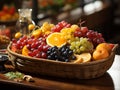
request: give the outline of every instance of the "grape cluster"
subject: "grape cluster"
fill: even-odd
[[[80,37],[82,38],[75,37],[74,40],[73,39],[70,43],[70,49],[73,50],[74,53],[79,54],[83,53],[84,52],[91,52],[89,51],[93,50],[93,48],[94,48],[92,43],[90,41],[89,42],[87,38]]]
[[[46,39],[45,37],[41,37],[37,38],[31,37],[28,38],[27,36],[25,36],[21,37],[19,40],[15,41],[17,40],[13,40],[13,44],[15,45],[18,50],[22,50],[25,45],[29,51],[28,54],[29,56],[39,58],[47,58],[47,51],[50,46],[48,44],[47,46]]]
[[[58,23],[52,28],[51,29],[52,32],[60,32],[63,28],[67,28],[71,26],[71,24],[69,24],[69,23],[65,21],[62,21]]]
[[[92,30],[88,30],[88,28],[86,27],[82,27],[77,29],[76,30],[74,33],[74,37],[85,37],[89,39],[93,44],[95,46],[96,46],[100,43],[105,42],[105,41],[101,33],[96,32]]]
[[[12,39],[13,44],[15,45],[18,50],[22,49],[24,46],[25,44],[26,46],[28,37],[26,36],[25,36],[21,37],[21,38],[17,40],[18,39]]]
[[[73,51],[68,47],[70,46],[64,45],[63,46],[59,48],[55,46],[48,49],[47,53],[47,57],[48,59],[61,61],[68,62],[71,60],[75,60],[77,58],[73,55]]]

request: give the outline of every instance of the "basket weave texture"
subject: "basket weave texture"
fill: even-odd
[[[105,59],[97,61],[88,62],[86,63],[76,64],[68,62],[62,62],[50,60],[40,58],[36,58],[24,56],[20,54],[15,53],[10,50],[11,45],[12,44],[8,45],[7,50],[8,51],[9,59],[12,63],[12,64],[15,68],[15,69],[25,72],[33,74],[42,75],[57,77],[65,78],[76,79],[74,78],[79,79],[90,79],[99,77],[103,75],[111,66],[114,60],[116,48],[117,46],[116,44],[112,51],[109,57]]]

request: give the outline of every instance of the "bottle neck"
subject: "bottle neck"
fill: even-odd
[[[30,18],[32,18],[31,16],[32,12],[32,9],[18,9],[19,15],[19,19],[21,19],[25,18],[29,20],[33,20]]]

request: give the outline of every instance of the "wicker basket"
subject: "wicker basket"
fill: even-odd
[[[74,78],[79,79],[90,79],[99,77],[103,75],[111,66],[114,60],[116,48],[118,45],[115,44],[115,46],[112,52],[111,53],[111,54],[107,59],[96,61],[85,63],[78,64],[63,62],[55,61],[44,59],[40,59],[31,57],[23,56],[23,55],[12,52],[10,49],[11,44],[7,47],[9,58],[13,65],[16,69],[21,71],[33,74],[42,75],[58,77],[65,78],[76,79]]]

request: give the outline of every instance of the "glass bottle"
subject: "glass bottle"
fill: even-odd
[[[30,31],[28,29],[28,25],[31,24],[35,24],[33,20],[32,19],[31,15],[32,13],[32,9],[18,9],[19,17],[18,21],[16,23],[16,32],[20,32],[24,35],[29,35],[30,33]]]

